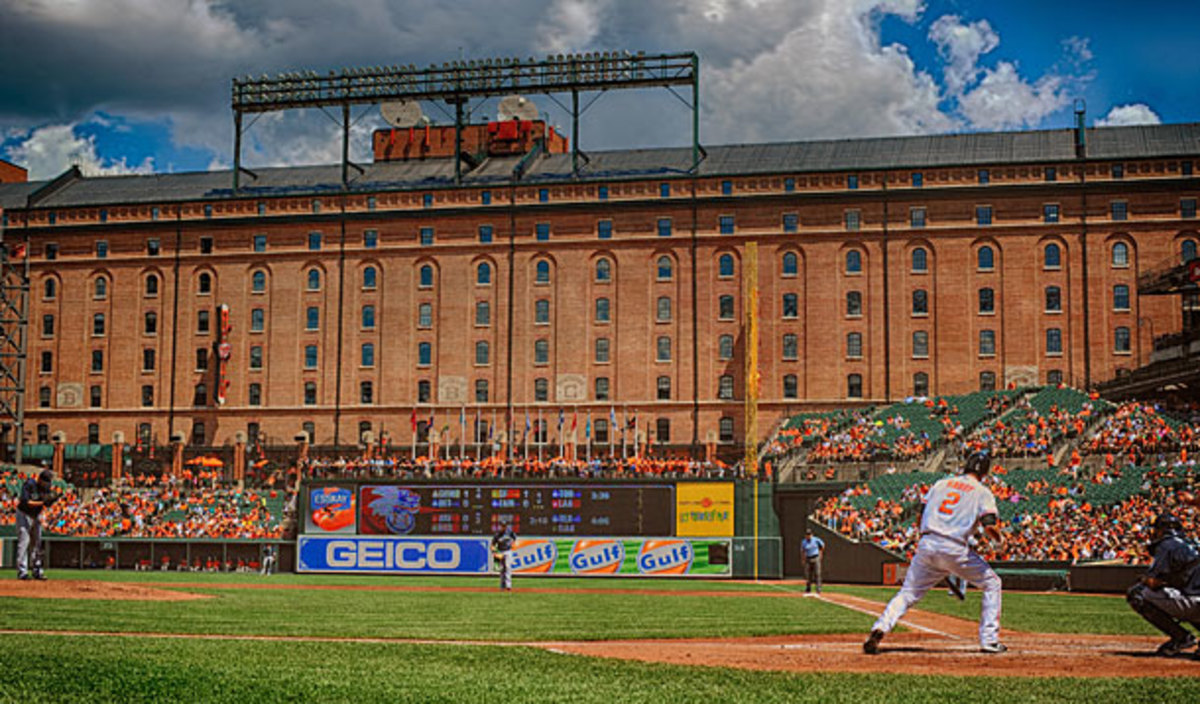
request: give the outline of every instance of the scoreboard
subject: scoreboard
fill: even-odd
[[[586,484],[434,485],[415,484],[411,485],[367,485],[358,487],[359,535],[491,535],[507,522],[518,534],[552,536],[673,536],[675,531],[675,490],[673,485],[608,485]]]

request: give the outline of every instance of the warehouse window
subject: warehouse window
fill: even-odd
[[[913,377],[913,395],[919,397],[924,397],[928,396],[929,390],[929,382],[928,375],[923,372],[916,372]]]
[[[611,279],[611,262],[605,258],[601,258],[597,260],[595,267],[595,280],[598,282],[609,282]]]
[[[862,398],[863,394],[862,385],[862,378],[860,374],[851,374],[847,376],[847,398]]]
[[[789,333],[784,335],[782,341],[782,356],[784,360],[792,361],[798,359],[798,340],[797,335]]]
[[[783,397],[786,399],[794,399],[798,398],[798,388],[797,377],[796,375],[788,374],[783,377]]]
[[[721,400],[732,400],[734,397],[734,379],[732,375],[725,375],[719,376],[717,398]]]
[[[718,300],[718,318],[721,320],[734,320],[734,297],[731,295],[721,295]]]
[[[782,259],[782,274],[785,276],[796,276],[798,272],[798,258],[796,254],[792,252],[786,252]]]
[[[1046,353],[1052,355],[1057,355],[1062,354],[1062,336],[1061,329],[1057,328],[1051,328],[1046,330],[1045,336],[1046,340]]]
[[[673,275],[673,263],[670,257],[662,256],[657,259],[657,269],[656,276],[659,281],[668,281],[672,279]]]
[[[484,366],[490,364],[490,347],[487,341],[477,341],[475,347],[475,365]]]
[[[670,400],[671,396],[671,379],[667,376],[659,376],[656,381],[656,400]]]
[[[928,294],[925,289],[915,289],[912,293],[912,315],[919,316],[927,315],[929,311]]]
[[[1113,289],[1113,308],[1117,311],[1126,311],[1130,310],[1130,288],[1126,285],[1115,285]]]
[[[658,297],[656,304],[656,320],[659,322],[669,322],[672,317],[672,310],[671,299],[668,297]]]
[[[723,361],[732,359],[734,354],[734,337],[728,334],[719,336],[718,343],[718,358]]]
[[[728,278],[734,276],[734,260],[732,256],[728,254],[722,254],[718,260],[718,276],[722,278]]]
[[[862,317],[862,296],[860,291],[850,291],[846,293],[846,317]]]
[[[723,443],[730,443],[734,441],[734,418],[725,416],[719,420],[719,441]]]
[[[911,254],[911,271],[914,273],[923,273],[927,272],[927,253],[924,248],[918,247],[913,250]]]
[[[550,265],[548,261],[544,260],[540,260],[536,263],[535,272],[535,283],[540,284],[546,284],[550,283]]]
[[[266,274],[262,271],[255,271],[252,275],[252,293],[260,293],[265,292],[266,286]]]
[[[848,250],[845,256],[845,273],[850,274],[854,274],[861,273],[862,269],[862,254],[857,250]]]
[[[1045,288],[1045,312],[1050,313],[1052,312],[1056,313],[1062,311],[1062,306],[1061,289],[1056,286],[1049,286]]]
[[[476,303],[475,312],[475,325],[485,327],[490,325],[490,303],[487,301],[480,301]]]
[[[979,355],[984,356],[991,356],[995,355],[995,330],[981,330],[979,336]]]
[[[427,342],[422,342],[418,344],[418,366],[431,366],[432,350],[431,343]]]
[[[422,265],[419,270],[419,287],[424,288],[430,288],[433,286],[434,276],[433,267],[429,265]]]
[[[656,361],[661,362],[669,362],[671,359],[671,337],[661,336],[656,339]]]
[[[610,360],[610,342],[608,338],[601,338],[595,339],[594,348],[594,361],[597,363],[608,363]]]
[[[477,265],[477,270],[476,283],[479,285],[490,285],[492,270],[490,264],[484,262]]]
[[[307,273],[307,289],[310,291],[315,291],[320,289],[321,279],[320,271],[317,269],[310,269]]]
[[[595,302],[595,321],[599,323],[605,323],[610,322],[611,317],[610,312],[610,303],[608,298],[598,298]]]
[[[929,354],[928,332],[924,331],[914,331],[912,334],[912,358],[927,358]]]
[[[979,374],[979,391],[996,391],[996,375],[994,372],[986,371]]]
[[[594,394],[596,400],[609,400],[610,394],[610,383],[608,377],[596,377],[594,384]],[[603,421],[596,421],[597,435],[597,440],[599,440],[599,433],[600,425]]]
[[[981,314],[989,314],[994,313],[995,309],[994,289],[985,287],[978,290],[978,312]]]
[[[862,357],[862,337],[861,333],[855,332],[847,333],[846,340],[846,357],[853,359],[858,359]]]
[[[986,245],[979,248],[977,255],[977,268],[981,271],[990,271],[994,269],[994,250],[989,246]]]
[[[1044,249],[1044,258],[1043,265],[1045,269],[1057,269],[1061,267],[1061,249],[1056,243],[1048,243]]]
[[[1124,268],[1129,266],[1129,249],[1127,244],[1120,242],[1113,244],[1111,261],[1114,268]]]
[[[548,299],[538,299],[535,303],[535,324],[548,324],[550,321],[550,303]]]
[[[362,343],[360,351],[360,366],[365,367],[375,367],[375,348],[373,343]]]
[[[535,341],[534,358],[534,363],[538,365],[544,365],[549,363],[549,344],[547,340],[541,339]]]

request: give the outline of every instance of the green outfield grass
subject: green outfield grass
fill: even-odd
[[[188,587],[185,591],[212,595],[213,599],[179,602],[0,599],[0,629],[48,629],[111,632],[171,632],[197,634],[295,635],[504,641],[579,640],[669,637],[727,637],[760,635],[859,632],[869,627],[871,618],[818,600],[786,597],[748,598],[737,595],[754,585],[643,580],[518,580],[516,592],[496,591],[494,578],[346,578],[294,575],[268,577],[202,574],[108,573],[79,573],[80,577],[135,581],[165,587],[180,581],[217,584],[234,581],[279,585],[458,586],[484,588],[479,592],[253,589]],[[679,594],[678,589],[729,592],[729,597]],[[521,588],[561,588],[566,593],[535,593]],[[573,587],[599,588],[612,593],[570,592]],[[782,594],[764,584],[756,588]],[[622,589],[645,589],[636,593],[622,593]]]
[[[209,701],[246,703],[264,701],[367,702],[698,702],[941,702],[1049,702],[1194,701],[1200,698],[1200,679],[1125,680],[1005,679],[878,675],[765,673],[730,669],[664,666],[561,655],[525,648],[392,644],[224,642],[148,638],[4,636],[0,641],[0,700],[27,703],[66,701],[109,702]]]
[[[1129,608],[1124,599],[1119,597],[1015,592],[1010,591],[1003,594],[1001,623],[1004,628],[1034,632],[1115,635],[1159,635],[1157,631]],[[948,595],[945,589],[931,590],[914,608],[971,620],[978,620],[981,606],[981,593],[976,589],[969,589],[966,601],[960,601]],[[830,590],[858,596],[885,604],[897,591],[897,587],[829,587]]]

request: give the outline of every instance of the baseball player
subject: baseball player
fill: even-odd
[[[983,595],[979,632],[980,650],[985,653],[1004,653],[1007,649],[999,640],[999,619],[1001,611],[1001,580],[985,561],[969,547],[968,540],[981,525],[988,538],[998,543],[1002,540],[998,525],[998,515],[994,495],[980,482],[990,469],[990,461],[985,453],[975,453],[968,458],[963,475],[940,479],[926,494],[919,518],[921,538],[901,590],[893,597],[875,624],[863,648],[866,654],[878,654],[880,642],[909,608],[949,574],[961,577],[981,588]]]
[[[516,541],[516,535],[509,524],[504,523],[493,538],[491,543],[500,572],[500,587],[502,591],[512,591],[512,572],[509,557]]]
[[[1149,547],[1154,559],[1149,569],[1127,593],[1127,599],[1131,607],[1148,622],[1169,636],[1170,640],[1159,646],[1157,654],[1166,657],[1172,657],[1197,644],[1196,637],[1182,625],[1187,622],[1200,631],[1200,547],[1183,537],[1183,526],[1179,518],[1169,513],[1162,513],[1153,522],[1153,537]]]
[[[52,489],[53,471],[49,469],[43,469],[36,478],[30,476],[23,484],[17,504],[16,521],[18,532],[17,555],[17,564],[18,578],[22,580],[36,579],[45,581],[46,577],[43,568],[42,535],[41,514],[44,509],[54,504],[62,496]]]

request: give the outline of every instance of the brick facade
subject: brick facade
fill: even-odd
[[[65,432],[69,442],[83,442],[94,424],[103,443],[119,430],[132,440],[143,423],[158,442],[203,423],[203,443],[223,444],[253,423],[274,441],[288,441],[306,422],[314,425],[316,443],[356,442],[362,423],[407,447],[412,415],[448,426],[456,443],[460,410],[503,427],[510,409],[518,432],[540,410],[555,444],[560,408],[569,427],[576,413],[581,444],[585,420],[637,415],[641,432],[667,419],[672,446],[704,442],[722,435],[722,418],[741,440],[745,243],[758,242],[760,293],[761,431],[789,412],[899,399],[912,394],[922,374],[931,395],[978,390],[989,373],[997,386],[1053,381],[1083,387],[1148,362],[1153,337],[1180,329],[1179,298],[1138,298],[1136,276],[1172,261],[1198,230],[1183,202],[1200,196],[1200,184],[1182,159],[1125,160],[1119,179],[1108,162],[921,168],[919,187],[911,170],[566,182],[326,195],[8,209],[6,238],[28,236],[33,262],[26,427]],[[231,308],[229,390],[224,407],[213,404],[217,305]],[[733,356],[722,359],[722,336],[732,337]],[[1114,219],[1113,202],[1125,202],[1127,220]],[[732,377],[732,398],[721,398],[723,376]],[[1127,287],[1128,306],[1114,300],[1117,285]],[[861,378],[861,395],[851,396],[850,375]],[[251,368],[252,348],[261,348],[261,369]],[[1047,306],[1047,287],[1057,287],[1058,305]],[[208,371],[198,369],[197,350],[206,350]],[[1048,350],[1048,334],[1061,339],[1061,351]],[[262,310],[262,331],[252,329],[254,310]],[[914,293],[925,300],[925,313],[914,309]],[[852,332],[860,336],[859,350],[848,349]],[[991,307],[981,302],[981,289],[990,289]],[[854,292],[862,305],[847,309]]]

